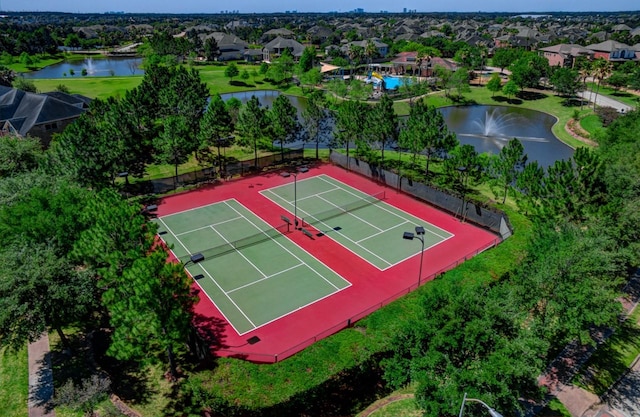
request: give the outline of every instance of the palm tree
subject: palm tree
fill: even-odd
[[[586,82],[587,78],[591,75],[591,63],[588,61],[584,60],[580,65],[578,71],[579,77],[582,82],[583,87],[583,91],[587,90]],[[581,111],[583,107],[583,101],[581,98]]]
[[[596,93],[594,101],[594,110],[595,110],[600,86],[603,79],[608,78],[611,74],[613,70],[613,65],[610,61],[600,58],[593,62],[594,70],[594,77],[598,80],[597,85]]]
[[[364,53],[364,51],[362,47],[353,43],[349,44],[349,48],[347,53],[350,60],[353,68],[355,67],[354,63],[357,62],[359,63]]]
[[[378,54],[378,50],[373,41],[369,40],[368,40],[365,47],[364,54],[367,58],[368,59],[368,63],[371,64],[373,57],[374,57]]]
[[[426,61],[427,63],[431,61],[432,57],[427,53],[424,51],[418,51],[416,57],[416,64],[418,71],[418,76],[422,76],[422,64]]]

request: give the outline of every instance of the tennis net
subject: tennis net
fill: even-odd
[[[380,192],[375,194],[365,196],[355,201],[342,206],[338,206],[334,208],[312,215],[306,217],[302,219],[302,225],[314,225],[347,213],[349,213],[357,210],[383,201],[386,197],[385,191]]]
[[[275,239],[284,235],[288,230],[288,225],[285,223],[271,229],[263,230],[260,232],[232,242],[229,242],[197,252],[204,256],[205,260],[218,257],[228,253],[272,239]],[[179,260],[183,263],[185,263],[191,259],[191,254],[180,257]]]

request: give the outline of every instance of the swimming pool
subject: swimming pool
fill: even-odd
[[[385,82],[385,88],[388,90],[395,90],[401,85],[405,83],[409,83],[410,81],[409,79],[401,77],[384,76],[383,78]]]

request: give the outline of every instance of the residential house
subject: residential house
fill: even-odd
[[[372,39],[366,40],[349,42],[345,44],[340,48],[344,55],[348,55],[349,50],[353,46],[358,46],[366,50],[368,43],[371,42],[373,43],[377,51],[379,57],[384,58],[388,53],[388,48],[389,50],[388,44],[384,43],[379,40],[375,38],[370,38]]]
[[[284,50],[288,49],[296,60],[302,56],[305,46],[295,40],[283,38],[279,36],[274,39],[265,45],[262,50],[263,54],[263,60],[268,62],[275,58],[279,57],[284,51]]]
[[[559,44],[548,47],[538,49],[548,61],[550,66],[555,66],[573,68],[576,59],[582,56],[590,60],[594,59],[595,52],[580,45],[572,44]]]
[[[286,38],[291,38],[295,37],[294,32],[285,28],[278,28],[276,29],[272,29],[265,32],[263,34],[261,37],[261,42],[267,42],[279,37]]]
[[[54,134],[62,132],[66,126],[78,118],[87,110],[90,99],[77,95],[71,95],[59,92],[40,94],[31,93],[5,86],[0,86],[0,136],[9,134],[21,137],[29,136],[39,138],[44,147],[48,146]]]
[[[608,61],[615,62],[621,62],[634,60],[638,60],[637,53],[632,47],[626,44],[612,40],[608,40],[603,42],[586,46],[586,48],[593,51],[595,59],[602,58]]]
[[[204,41],[209,38],[213,38],[218,46],[220,54],[217,58],[218,61],[240,60],[245,59],[245,52],[249,46],[247,42],[234,35],[221,32],[214,32],[202,37]]]
[[[315,25],[307,30],[307,34],[311,41],[314,42],[321,43],[325,42],[328,38],[334,34],[334,31],[330,28],[325,26]]]

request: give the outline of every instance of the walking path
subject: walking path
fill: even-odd
[[[37,341],[28,345],[29,390],[28,403],[28,413],[29,417],[55,417],[55,411],[51,402],[53,398],[53,381],[52,368],[48,335],[45,333]]]
[[[616,382],[602,398],[579,387],[572,385],[570,382],[593,352],[594,348],[570,344],[565,349],[552,363],[545,374],[539,378],[540,384],[546,386],[549,390],[548,399],[555,397],[562,402],[573,417],[640,417],[640,354],[635,360],[626,374]],[[627,315],[631,313],[640,301],[640,271],[636,271],[625,288],[626,295],[621,301],[623,308]],[[595,336],[598,344],[605,342],[612,332],[600,332]],[[534,415],[536,407],[526,415]]]
[[[619,101],[601,94],[597,94],[587,91],[582,91],[577,93],[577,95],[591,102],[595,101],[598,106],[615,108],[619,113],[627,113],[634,109],[632,107]]]

